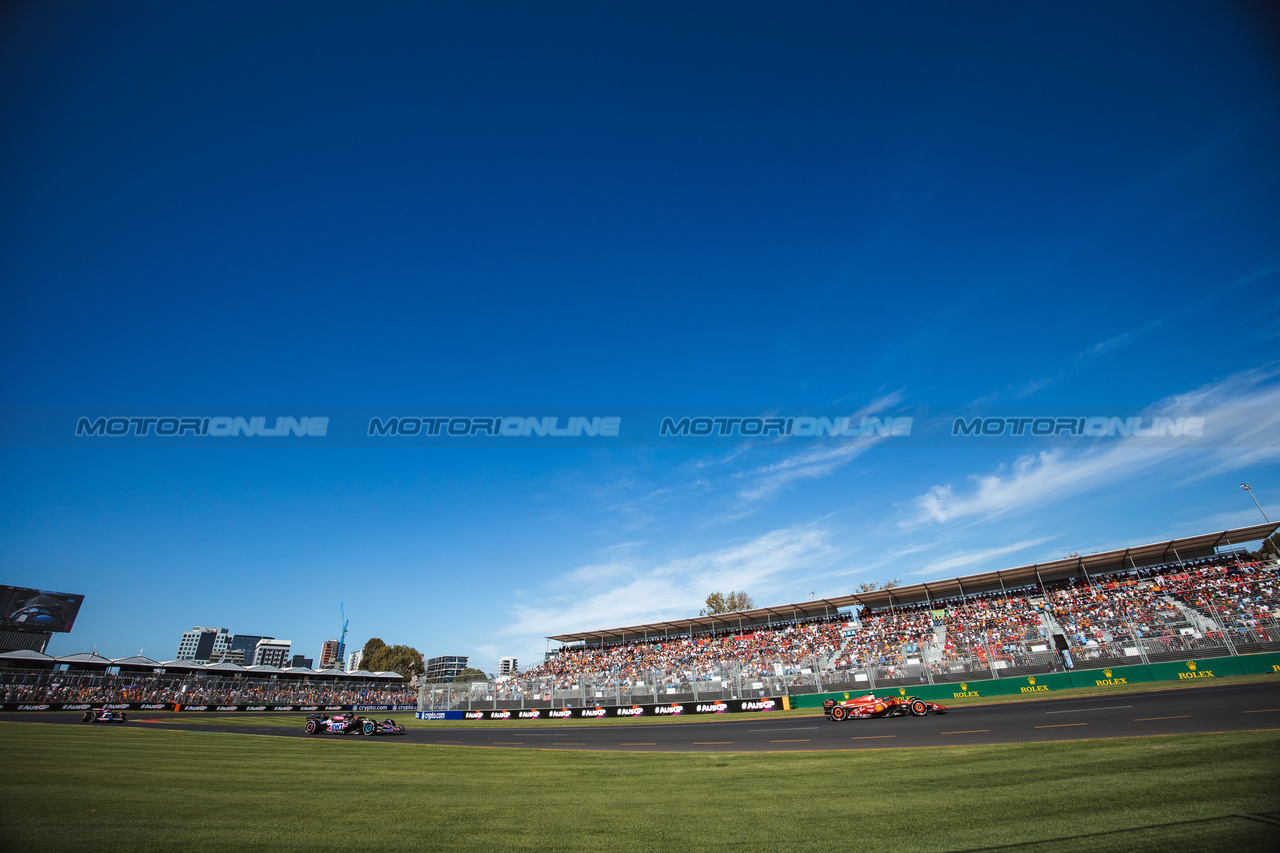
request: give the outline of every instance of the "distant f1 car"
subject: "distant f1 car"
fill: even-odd
[[[404,734],[406,730],[390,719],[381,722],[354,714],[338,714],[331,717],[321,714],[311,714],[306,718],[305,729],[306,734],[361,734],[369,736],[378,735]]]
[[[91,723],[125,723],[127,720],[127,715],[123,712],[116,712],[106,707],[99,709],[92,709],[85,712],[82,716],[82,722]]]
[[[945,706],[913,697],[876,697],[873,693],[868,695],[841,701],[827,700],[823,703],[824,712],[829,720],[839,722],[849,719],[865,719],[875,717],[910,716],[922,716],[947,713]]]

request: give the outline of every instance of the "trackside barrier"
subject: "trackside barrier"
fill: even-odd
[[[784,697],[758,699],[669,703],[615,706],[595,706],[553,709],[498,709],[463,711],[417,711],[416,718],[426,720],[520,720],[605,719],[686,716],[735,713],[758,713],[784,709],[785,701]]]
[[[1195,680],[1246,674],[1280,673],[1280,653],[1263,653],[1251,655],[1084,670],[953,683],[885,688],[868,691],[837,692],[790,697],[789,706],[795,708],[820,708],[825,699],[839,700],[872,692],[877,696],[912,696],[945,704],[950,699],[1045,693],[1071,688],[1111,686],[1147,682]]]
[[[252,705],[242,704],[238,705],[122,702],[106,704],[111,710],[132,711],[204,712],[351,712],[416,711],[417,706],[412,704],[390,705],[351,705]],[[81,711],[104,708],[103,702],[81,703],[60,703],[0,703],[0,712],[37,711]]]

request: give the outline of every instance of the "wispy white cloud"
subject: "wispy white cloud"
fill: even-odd
[[[1177,525],[1171,532],[1169,538],[1186,535],[1193,535],[1209,531],[1228,530],[1264,523],[1264,517],[1247,497],[1242,495],[1245,506],[1232,511],[1216,513]],[[1280,508],[1263,501],[1262,505],[1269,518],[1273,520],[1280,518]]]
[[[710,591],[746,590],[759,598],[779,590],[788,576],[822,562],[831,552],[828,531],[810,523],[772,531],[749,541],[695,555],[653,563],[638,557],[575,568],[549,582],[544,600],[515,605],[509,625],[500,632],[504,636],[535,635],[582,630],[595,625],[602,628],[679,618],[696,612]]]
[[[1098,359],[1125,346],[1164,323],[1164,319],[1156,319],[1132,331],[1125,331],[1085,348],[1060,365],[1057,371],[1050,375],[1029,380],[1020,385],[1010,386],[1002,391],[996,391],[974,400],[973,405],[990,405],[1005,399],[1021,400],[1025,399],[1066,379],[1076,372]]]
[[[751,482],[738,491],[738,497],[747,502],[760,501],[799,481],[817,479],[831,475],[884,439],[882,436],[868,436],[835,444],[808,448],[794,453],[777,462],[762,466],[743,474]],[[867,405],[851,413],[851,420],[856,421],[872,416],[902,402],[902,392],[895,391],[874,400]]]
[[[490,644],[478,644],[470,647],[470,658],[469,665],[478,668],[486,661],[495,661],[506,654],[507,651],[498,646]]]
[[[1088,347],[1078,353],[1065,364],[1055,375],[1030,381],[1012,392],[1010,396],[1015,399],[1024,399],[1040,391],[1059,383],[1093,361],[1123,347],[1139,335],[1161,324],[1161,319],[1149,323],[1134,332],[1126,331]]]
[[[760,468],[753,472],[753,483],[738,493],[743,500],[752,502],[768,498],[778,491],[799,481],[826,477],[864,453],[881,439],[877,437],[868,437],[831,447],[812,449],[796,454],[778,463]]]
[[[598,495],[598,505],[611,510],[610,530],[624,530],[635,536],[655,533],[665,526],[675,507],[698,528],[720,527],[760,513],[769,498],[796,484],[832,476],[886,437],[876,436],[831,438],[821,443],[785,436],[742,441],[732,447],[709,452],[680,467],[681,481],[650,482],[649,471],[625,471],[605,484],[586,484],[587,493]],[[899,390],[882,395],[861,407],[850,410],[847,416],[856,423],[900,404],[905,397]]]
[[[1242,276],[1239,278],[1237,283],[1241,285],[1249,284],[1255,281],[1265,279],[1270,277],[1275,274],[1275,270],[1272,266],[1267,265]]]
[[[900,523],[903,528],[926,523],[945,523],[974,516],[987,520],[1014,510],[1028,508],[1044,501],[1061,499],[1147,468],[1175,452],[1172,448],[1119,447],[1102,453],[1074,455],[1060,449],[1021,456],[1010,466],[991,474],[971,478],[974,484],[968,491],[957,492],[951,484],[935,485],[915,500],[916,514]]]
[[[947,523],[962,519],[984,520],[1061,499],[1163,466],[1194,461],[1198,467],[1186,477],[1196,479],[1280,459],[1280,386],[1275,383],[1280,370],[1273,366],[1239,373],[1224,380],[1158,402],[1146,412],[1193,410],[1206,415],[1205,442],[1152,446],[1135,437],[1120,439],[1110,446],[1082,451],[1055,449],[1022,456],[993,473],[972,477],[969,489],[957,490],[950,484],[937,484],[911,502],[912,514],[898,524],[906,529],[929,523]]]
[[[934,575],[945,575],[953,573],[957,569],[983,563],[996,557],[1030,548],[1048,541],[1054,537],[1042,537],[1020,541],[1009,545],[974,551],[953,554],[946,558],[932,563],[919,570],[911,572],[911,576]]]

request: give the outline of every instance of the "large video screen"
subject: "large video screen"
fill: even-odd
[[[12,628],[51,632],[70,632],[83,599],[83,595],[0,585],[0,628]]]

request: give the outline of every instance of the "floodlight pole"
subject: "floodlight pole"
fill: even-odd
[[[1251,488],[1248,484],[1244,483],[1240,484],[1240,488],[1248,493],[1263,516],[1267,523],[1270,521],[1265,512],[1253,494]]]

